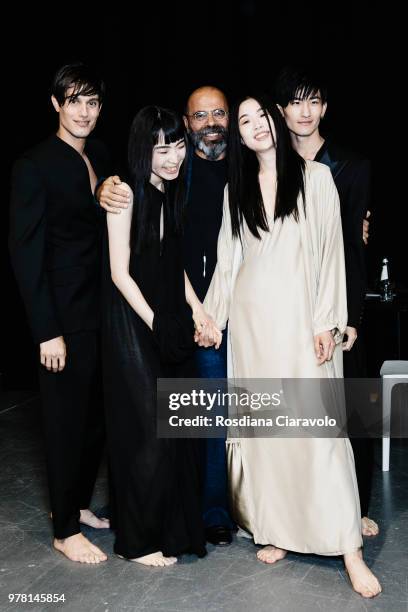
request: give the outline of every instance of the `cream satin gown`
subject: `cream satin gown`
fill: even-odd
[[[244,224],[242,242],[232,238],[227,189],[225,195],[223,221],[218,243],[218,262],[204,305],[223,330],[229,320],[228,377],[252,379],[261,378],[329,378],[342,376],[341,340],[347,321],[346,294],[343,243],[338,195],[328,167],[316,162],[306,162],[306,217],[303,211],[303,202],[299,201],[300,219],[287,218],[283,221],[268,218],[270,232],[262,232],[261,240],[254,237]],[[228,438],[227,451],[231,504],[235,522],[252,534],[256,544],[272,544],[285,550],[336,556],[362,547],[360,505],[351,445],[347,438]],[[314,334],[334,328],[338,329],[334,359],[319,367],[316,362],[313,339]],[[257,384],[252,381],[248,385],[255,390]]]

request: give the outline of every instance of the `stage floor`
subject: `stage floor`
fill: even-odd
[[[365,538],[365,558],[382,583],[383,593],[374,600],[363,600],[351,590],[341,559],[291,554],[274,566],[267,566],[256,560],[256,548],[250,540],[235,537],[232,546],[221,548],[208,545],[208,556],[201,560],[185,556],[173,567],[162,569],[147,568],[118,559],[112,554],[113,532],[84,529],[84,533],[110,556],[108,561],[98,566],[88,566],[72,563],[51,548],[51,525],[48,517],[47,494],[39,417],[38,399],[28,392],[0,393],[0,611],[28,611],[61,610],[65,612],[118,611],[173,612],[260,612],[272,610],[278,612],[346,612],[368,610],[386,610],[390,612],[408,612],[408,440],[393,440],[391,444],[391,471],[383,474],[380,469],[380,441],[375,442],[377,460],[370,514],[379,522],[381,533],[375,538]],[[65,603],[9,603],[9,594],[36,594],[46,593],[65,594]],[[102,467],[93,502],[93,509],[102,509],[106,504],[106,470]]]

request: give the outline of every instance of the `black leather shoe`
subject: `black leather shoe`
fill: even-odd
[[[221,525],[222,526],[212,526],[205,529],[206,541],[217,546],[226,546],[232,544],[232,534],[231,530],[226,527]]]

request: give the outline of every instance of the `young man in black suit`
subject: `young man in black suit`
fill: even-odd
[[[80,533],[80,522],[99,528],[110,527],[107,519],[98,519],[89,508],[104,441],[104,424],[101,388],[99,334],[101,240],[103,216],[92,198],[97,178],[107,174],[108,167],[106,150],[100,142],[87,140],[97,122],[104,93],[104,83],[84,64],[71,64],[61,68],[53,78],[51,102],[60,119],[57,132],[22,156],[13,167],[9,242],[12,264],[28,316],[34,341],[39,347],[39,373],[51,507],[54,530],[54,547],[72,560],[85,563],[98,563],[107,559],[106,555]]]
[[[343,343],[344,357],[343,361],[345,378],[358,378],[366,376],[364,350],[358,335],[363,309],[366,284],[366,275],[364,245],[368,236],[368,223],[366,217],[370,203],[371,189],[371,164],[368,160],[342,147],[328,139],[324,140],[318,128],[327,108],[327,90],[320,76],[302,68],[286,67],[280,71],[275,83],[275,98],[289,129],[293,147],[304,159],[313,160],[329,166],[339,194],[341,211],[345,256],[347,293],[348,321],[345,333],[347,340]],[[378,525],[367,516],[371,487],[373,460],[372,440],[351,438],[355,459],[362,514],[362,534],[368,536],[378,535]]]

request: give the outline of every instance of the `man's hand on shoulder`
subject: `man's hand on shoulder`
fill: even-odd
[[[120,215],[121,209],[127,209],[130,202],[129,189],[122,182],[119,176],[113,176],[108,178],[97,188],[95,196],[101,207],[108,212]]]

